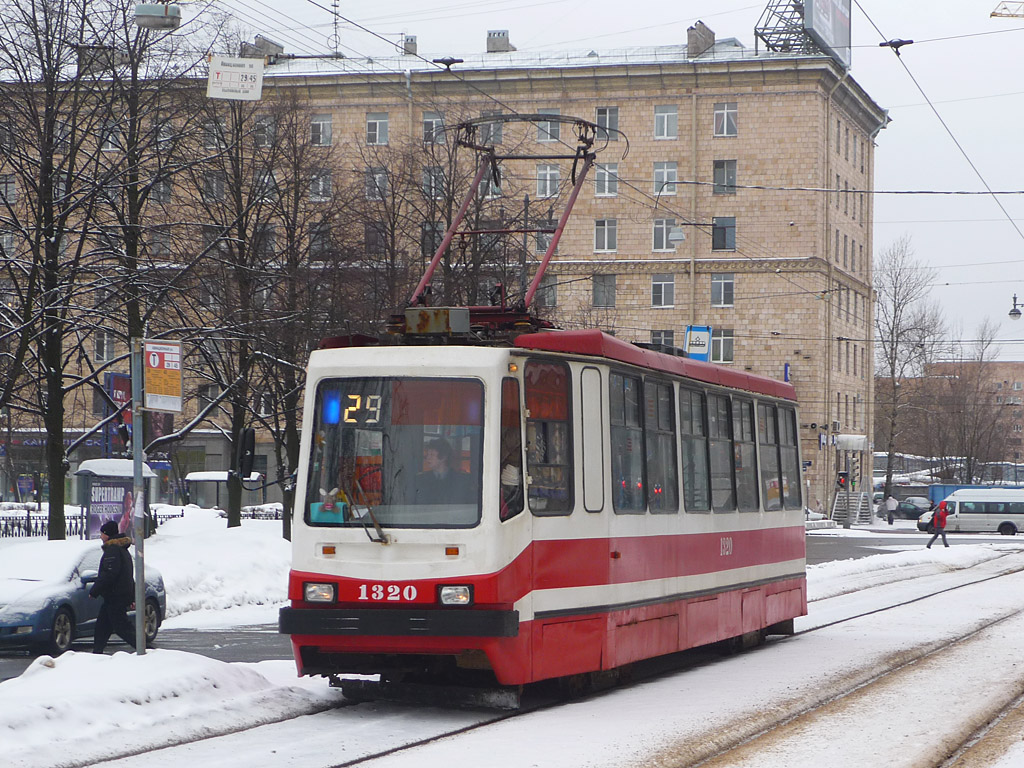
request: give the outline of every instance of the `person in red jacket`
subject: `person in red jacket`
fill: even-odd
[[[941,534],[944,546],[949,547],[946,537],[945,531],[948,513],[947,503],[943,500],[934,511],[932,518],[932,523],[934,530],[934,534],[925,548],[929,548]]]

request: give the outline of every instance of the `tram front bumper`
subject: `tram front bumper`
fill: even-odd
[[[390,636],[475,637],[516,637],[519,633],[519,613],[513,610],[443,609],[424,610],[420,609],[304,608],[282,607],[279,616],[279,632],[290,635]]]

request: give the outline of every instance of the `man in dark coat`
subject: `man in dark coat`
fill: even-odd
[[[93,653],[102,654],[112,632],[116,632],[128,645],[135,649],[135,628],[126,615],[134,599],[135,589],[132,558],[128,551],[132,539],[120,536],[116,521],[107,521],[100,529],[103,551],[99,566],[99,574],[89,593],[90,597],[103,599],[96,622],[94,634]]]

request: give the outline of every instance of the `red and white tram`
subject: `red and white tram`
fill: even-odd
[[[795,393],[787,383],[638,347],[596,331],[524,333],[509,347],[439,345],[326,348],[312,354],[308,371],[288,607],[281,610],[280,631],[290,634],[298,670],[303,675],[380,674],[383,681],[486,682],[512,687],[551,678],[614,670],[640,660],[730,638],[758,639],[768,632],[792,632],[792,620],[806,612],[805,547]]]

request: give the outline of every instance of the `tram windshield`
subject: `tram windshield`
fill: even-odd
[[[443,378],[382,378],[327,379],[319,383],[316,396],[305,510],[306,522],[315,526],[372,526],[375,522],[383,527],[470,527],[480,520],[481,454],[483,431],[483,386],[479,380]]]

